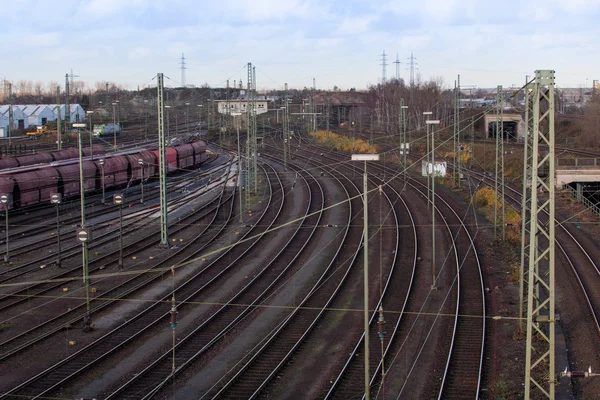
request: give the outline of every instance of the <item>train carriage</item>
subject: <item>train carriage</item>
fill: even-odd
[[[16,207],[24,207],[40,203],[40,180],[37,171],[30,171],[14,174],[12,176],[15,182],[15,187],[13,191],[13,205]]]
[[[167,173],[175,172],[177,169],[177,151],[172,147],[168,147],[165,149],[166,161],[166,167]],[[158,163],[159,157],[159,150],[156,150],[152,151],[155,155]]]
[[[56,169],[60,175],[59,186],[59,192],[66,198],[80,195],[80,168],[78,164],[71,164],[69,165],[57,166]],[[83,164],[84,186],[85,191],[95,190],[96,186],[96,182],[95,180],[97,172],[97,168],[93,161],[84,161]]]
[[[103,166],[104,172],[104,186],[107,188],[127,184],[130,175],[128,158],[124,156],[105,157]],[[96,187],[101,188],[102,183],[101,179],[102,173],[102,168],[96,159],[93,163],[97,166],[97,170],[101,173],[95,177],[99,180]]]
[[[128,155],[126,156],[129,161],[131,168],[131,179],[134,181],[138,181],[142,179],[142,173],[141,166],[139,163],[139,159],[143,160],[143,176],[145,180],[152,176],[157,175],[158,168],[156,156],[153,152],[149,151],[143,151],[139,153],[134,155]]]
[[[192,169],[195,163],[194,160],[194,154],[195,148],[190,144],[185,144],[174,147],[177,152],[178,168],[181,169]]]
[[[59,150],[61,151],[50,152],[56,162],[57,161],[72,159],[80,157],[79,156],[78,150],[74,148],[68,148],[70,149]]]
[[[15,158],[9,157],[7,158],[0,159],[0,169],[10,168],[14,168],[19,166],[19,165],[18,161]]]
[[[194,149],[194,165],[198,166],[203,162],[204,162],[206,158],[205,154],[206,150],[206,145],[204,142],[198,141],[196,142],[191,143],[191,144]]]
[[[0,210],[5,210],[6,208],[11,209],[13,208],[13,193],[15,185],[14,180],[9,177],[5,176],[0,176],[0,194],[9,194],[10,196],[9,201],[6,205],[1,203],[0,204]]]
[[[52,162],[53,158],[51,154],[44,152],[31,155],[20,156],[15,158],[19,165],[20,166],[26,166],[38,164],[47,164]]]
[[[88,146],[83,148],[82,151],[84,156],[97,155],[103,155],[105,154],[105,150],[103,146],[99,144],[93,144],[91,150],[92,148],[92,152],[90,154],[90,147]]]
[[[39,182],[39,201],[43,203],[46,202],[50,202],[50,199],[53,194],[60,193],[58,189],[58,185],[60,178],[58,171],[54,168],[42,168],[38,170],[36,170]]]

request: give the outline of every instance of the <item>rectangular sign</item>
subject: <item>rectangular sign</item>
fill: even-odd
[[[428,176],[445,177],[447,172],[447,165],[446,161],[442,162],[437,161],[432,164],[432,163],[422,159],[422,176]]]

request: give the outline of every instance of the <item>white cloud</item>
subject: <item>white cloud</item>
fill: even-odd
[[[62,36],[60,32],[48,32],[44,33],[36,33],[27,35],[23,37],[23,44],[28,45],[34,47],[53,47],[59,45],[61,41]]]
[[[340,34],[347,34],[352,35],[359,34],[363,33],[367,31],[370,23],[375,20],[375,16],[363,16],[359,17],[345,17],[342,21],[338,26],[337,33]]]

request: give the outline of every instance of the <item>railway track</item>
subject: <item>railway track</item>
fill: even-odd
[[[75,303],[71,305],[67,311],[55,315],[51,313],[49,318],[41,323],[32,327],[23,329],[17,333],[11,332],[10,338],[2,342],[0,360],[5,360],[23,351],[44,339],[48,339],[66,327],[78,325],[86,313],[85,304],[80,297],[75,299]],[[200,209],[186,222],[185,220],[170,230],[171,235],[186,229],[195,230],[197,226],[205,226],[200,234],[194,233],[195,238],[186,241],[190,246],[193,242],[203,248],[198,240],[201,236],[205,246],[213,241],[220,231],[218,227],[224,225],[217,220],[219,208],[229,204],[233,204],[233,194],[226,196],[223,187],[221,192],[214,200],[209,202],[205,207]],[[143,265],[139,275],[128,275],[116,286],[110,286],[103,294],[104,300],[92,300],[91,312],[95,314],[116,302],[130,297],[140,290],[162,277],[162,270],[155,274],[147,274],[153,269],[160,269],[165,263],[158,257],[154,263]],[[28,294],[29,296],[34,297],[50,290],[56,284],[50,283],[40,283],[41,288]],[[97,281],[92,273],[92,277],[95,281],[94,285],[102,287],[104,281],[114,282],[109,279],[99,277]],[[3,321],[4,324],[11,322],[15,317]],[[95,270],[102,276],[102,271],[98,266]],[[49,305],[47,303],[43,303],[40,307]],[[64,286],[61,281],[58,286]],[[112,253],[113,257],[118,251]],[[181,249],[175,252],[180,253]]]
[[[202,324],[178,343],[175,350],[177,370],[172,371],[172,353],[168,351],[124,385],[107,397],[108,399],[117,398],[149,398],[158,393],[172,380],[194,365],[206,363],[207,352],[227,336],[234,335],[238,326],[260,310],[260,304],[277,292],[281,280],[295,273],[296,261],[309,242],[321,218],[323,197],[322,190],[316,181],[312,180],[310,184],[302,179],[305,184],[299,184],[300,188],[310,188],[310,201],[306,202],[302,217],[289,226],[294,232],[287,233],[276,231],[265,235],[265,240],[269,241],[269,236],[276,235],[289,236],[286,243],[270,261],[256,272],[254,278],[228,300],[214,313],[204,320]],[[282,212],[274,224],[285,222],[286,214]]]
[[[216,266],[218,260],[228,255],[229,251],[224,251],[219,255],[215,255],[215,259],[199,272],[195,272],[193,276],[186,277],[185,282],[175,289],[174,293],[170,292],[124,324],[115,328],[93,343],[56,365],[25,382],[7,393],[5,397],[10,398],[19,394],[27,393],[26,395],[34,397],[39,396],[53,390],[58,390],[61,385],[91,367],[97,365],[100,361],[132,341],[136,337],[162,321],[169,315],[170,304],[169,299],[174,295],[183,300],[180,304],[180,311],[185,310],[189,304],[195,304],[195,299],[210,286],[234,273],[231,267],[223,271]],[[239,258],[255,244],[257,240],[248,240],[241,245],[233,248],[234,258]],[[259,222],[266,212],[266,207],[259,216],[254,218]],[[263,229],[265,227],[254,227],[249,230],[246,235],[253,231]],[[226,220],[230,220],[232,207],[231,209]],[[193,254],[188,257],[195,257],[199,254]]]
[[[453,243],[467,243],[467,245],[452,246],[461,263],[456,265],[456,273],[449,286],[456,294],[449,293],[449,297],[455,305],[453,312],[455,316],[453,327],[446,346],[448,355],[441,385],[438,386],[439,398],[448,398],[454,396],[469,398],[476,397],[479,390],[485,331],[485,304],[480,262],[475,251],[475,244],[464,223],[463,218],[453,210],[459,207],[450,204],[439,194],[435,194],[441,202],[436,207]],[[356,355],[365,337],[361,336],[344,369],[335,380],[326,397],[347,398],[361,392],[356,383],[360,381],[360,373],[364,372]],[[372,333],[371,347],[377,348],[377,312],[371,315],[370,329]],[[386,169],[383,165],[374,164],[369,168],[380,171],[379,175],[387,173],[390,177],[398,172],[394,170]],[[422,196],[426,197],[421,182],[409,179],[408,185],[415,191],[420,191]],[[379,373],[383,363],[372,355],[372,365],[378,365],[376,372]],[[344,160],[337,157],[330,160],[341,164]],[[407,329],[396,325],[394,331]],[[395,339],[393,334],[389,343],[393,345]],[[322,154],[332,154],[322,148]],[[378,380],[374,375],[371,384]],[[444,265],[448,261],[441,262],[437,265]],[[447,221],[457,221],[449,225]],[[481,316],[478,320],[472,316]],[[383,392],[389,394],[392,389]],[[432,384],[437,381],[432,378]],[[386,303],[385,298],[380,300]],[[441,313],[445,308],[440,308]],[[443,303],[441,307],[447,307]]]

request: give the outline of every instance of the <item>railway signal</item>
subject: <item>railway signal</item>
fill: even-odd
[[[85,124],[75,123],[71,126],[78,129],[78,145],[79,161],[80,183],[80,195],[81,217],[81,229],[77,232],[77,236],[82,245],[83,282],[84,284],[86,296],[86,305],[87,317],[84,323],[84,329],[87,330],[91,325],[89,290],[90,286],[89,279],[89,267],[87,242],[89,241],[89,233],[86,228],[85,223],[85,189],[83,163],[82,141],[80,128],[85,128]]]
[[[144,160],[142,159],[138,159],[138,164],[140,165],[141,175],[141,196],[140,203],[143,204],[144,202]]]
[[[105,160],[103,159],[101,159],[98,161],[101,168],[101,175],[102,195],[102,201],[101,199],[102,204],[105,204],[105,177],[104,170]]]
[[[9,249],[9,231],[8,216],[8,212],[10,201],[11,195],[9,194],[3,194],[1,195],[0,196],[0,203],[3,205],[5,213],[5,223],[6,249],[6,253],[4,257],[4,260],[7,264],[10,260]]]
[[[55,205],[56,211],[57,236],[57,258],[56,263],[57,267],[61,268],[61,253],[60,230],[60,222],[59,207],[62,202],[62,195],[58,193],[51,195],[51,204]]]
[[[119,216],[120,214],[119,222],[120,220],[119,227],[119,254],[118,267],[119,269],[123,267],[123,252],[122,229],[122,208],[125,201],[125,196],[122,194],[115,194],[113,198],[114,204],[119,205]]]

